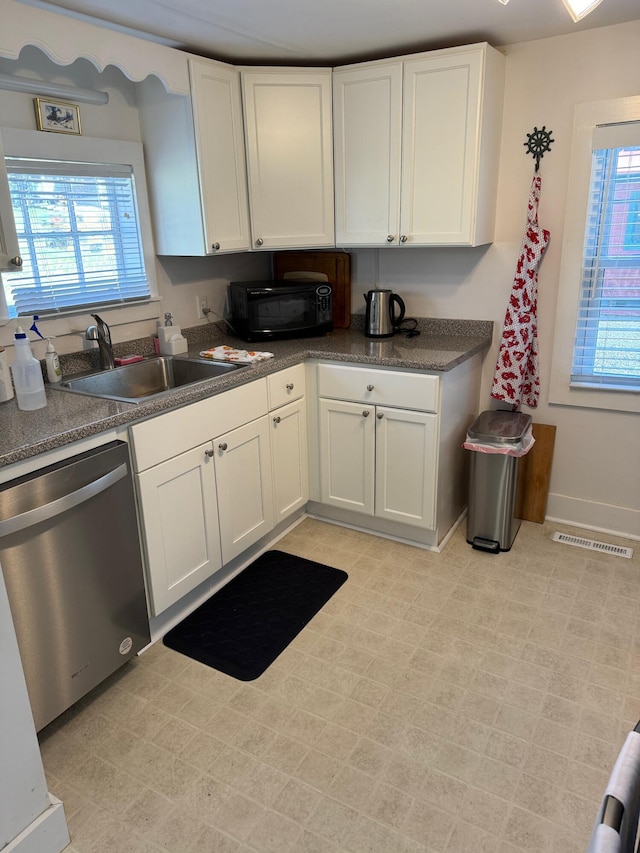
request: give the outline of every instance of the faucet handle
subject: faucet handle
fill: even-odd
[[[172,320],[172,315],[169,311],[164,313],[165,325],[169,326],[173,325]]]
[[[90,325],[85,332],[85,339],[89,341],[98,341],[99,337],[98,329],[96,325]]]

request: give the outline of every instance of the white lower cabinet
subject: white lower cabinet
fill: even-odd
[[[295,511],[302,508],[307,502],[309,493],[308,480],[306,406],[304,398],[279,408],[271,413],[271,445],[273,476],[274,512],[276,524],[284,520]]]
[[[433,529],[435,522],[435,491],[436,485],[438,420],[435,414],[321,398],[319,404],[320,503],[403,523]]]
[[[468,453],[462,448],[467,429],[477,413],[481,363],[480,352],[448,372],[436,372],[323,361],[307,362],[307,389],[309,428],[309,459],[310,497],[306,508],[311,516],[430,548],[438,548],[461,518],[467,502]]]
[[[210,398],[183,407],[135,425],[129,429],[146,565],[148,594],[153,616],[157,616],[272,530],[274,523],[272,469],[266,379],[260,379]]]
[[[209,443],[194,448],[136,475],[136,479],[148,573],[148,589],[151,608],[156,616],[220,568],[222,564],[214,463],[207,453],[212,448]]]
[[[309,494],[307,427],[305,393],[305,368],[302,363],[279,371],[267,377],[267,382],[270,416],[271,446],[275,524],[280,523],[293,513],[306,505]]]
[[[438,448],[438,415],[383,407],[376,407],[376,451],[375,516],[430,529],[435,528],[436,492]]]
[[[271,530],[274,526],[271,466],[268,421],[266,416],[215,439],[213,444],[218,500],[218,510],[223,563],[227,563]]]

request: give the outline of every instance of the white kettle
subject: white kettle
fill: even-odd
[[[405,316],[405,303],[399,296],[388,289],[369,290],[364,296],[366,304],[365,327],[365,336],[379,338],[393,336]],[[398,309],[397,315],[395,311],[396,305]]]

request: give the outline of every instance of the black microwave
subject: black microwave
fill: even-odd
[[[332,288],[330,284],[313,281],[251,281],[247,282],[231,282],[229,287],[231,320],[230,324],[238,336],[249,342],[273,339],[281,339],[320,335],[333,330]]]

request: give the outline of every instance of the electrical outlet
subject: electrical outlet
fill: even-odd
[[[201,319],[206,318],[207,314],[208,302],[208,297],[204,295],[196,296],[196,315],[197,319]]]

